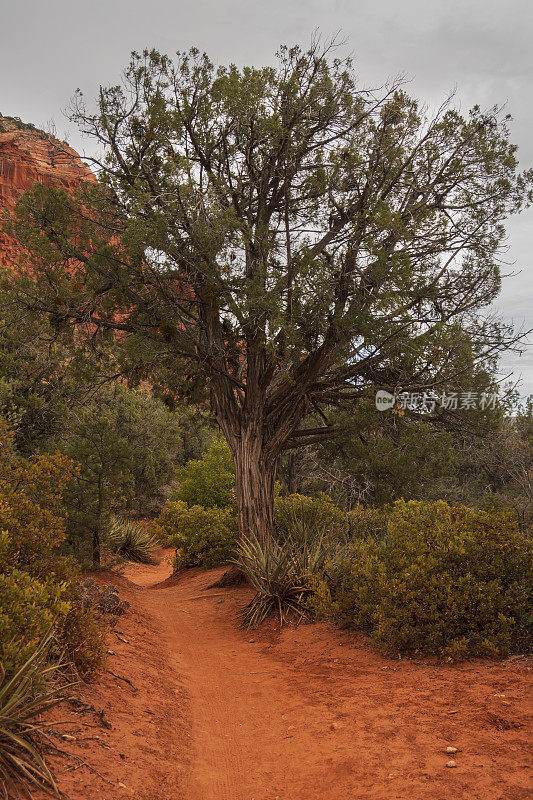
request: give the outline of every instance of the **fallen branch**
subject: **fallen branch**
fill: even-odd
[[[131,680],[123,676],[119,675],[108,669],[107,672],[118,679],[122,680],[129,684],[135,691],[137,691],[137,687],[133,684]]]

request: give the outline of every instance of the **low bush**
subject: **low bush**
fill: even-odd
[[[275,501],[275,518],[278,537],[281,542],[290,539],[296,543],[305,540],[310,541],[317,537],[325,538],[338,541],[347,541],[349,534],[349,516],[335,505],[327,495],[322,493],[316,497],[312,497],[296,494],[285,497],[277,497]]]
[[[237,544],[235,564],[245,575],[256,593],[240,614],[243,627],[255,627],[265,620],[271,613],[278,613],[282,625],[290,614],[302,618],[308,613],[304,602],[309,592],[307,577],[296,559],[292,540],[287,539],[281,543],[274,540],[262,543],[255,537],[251,536]]]
[[[154,565],[161,563],[156,554],[158,543],[153,533],[144,523],[115,516],[111,520],[109,529],[106,536],[106,544],[116,555],[133,562]]]
[[[79,598],[80,592],[75,583],[61,584],[40,581],[17,569],[10,574],[0,574],[0,660],[8,677],[17,671],[36,649],[41,639],[53,625],[54,636],[49,649],[55,659],[63,658],[65,662],[73,666],[77,675],[85,679],[90,678],[104,662],[106,649],[104,636],[107,627],[93,609],[82,608]]]
[[[62,504],[62,494],[75,469],[71,461],[60,455],[38,455],[27,460],[17,454],[13,446],[13,439],[4,422],[0,419],[0,657],[6,677],[14,673],[31,654],[46,631],[54,624],[54,638],[48,650],[56,657],[64,652],[66,659],[71,659],[80,673],[92,671],[83,665],[100,663],[104,650],[103,631],[76,603],[77,594],[76,583],[77,568],[73,558],[62,556],[59,549],[65,540],[64,511]],[[76,645],[74,630],[79,632]]]
[[[97,609],[85,606],[79,586],[71,585],[67,591],[70,598],[70,609],[66,616],[59,619],[56,623],[56,640],[54,647],[72,669],[75,675],[85,681],[89,681],[105,665],[107,650],[105,636],[109,628],[107,621]]]
[[[35,650],[39,642],[50,628],[56,619],[66,616],[70,611],[71,605],[65,598],[65,584],[44,583],[19,570],[15,570],[10,574],[0,574],[0,660],[3,664],[4,672],[8,676],[16,672]]]
[[[371,537],[379,538],[384,537],[387,527],[388,508],[370,508],[358,506],[351,511],[347,512],[338,507],[330,497],[323,492],[314,497],[297,494],[275,498],[275,514],[277,534],[280,541],[288,537],[297,542],[305,536],[308,540],[318,536],[342,545],[353,539],[363,539]]]
[[[358,506],[348,513],[349,540],[374,538],[381,539],[386,535],[387,529],[387,522],[390,511],[390,507],[386,506],[381,508],[377,508]]]
[[[155,519],[150,519],[146,518],[139,521],[142,525],[149,533],[156,544],[160,546],[165,544],[166,538],[165,533],[161,527]]]
[[[189,506],[201,506],[207,508],[228,508],[234,504],[234,495],[235,477],[232,457],[227,444],[222,441],[214,441],[206,451],[202,459],[190,461],[178,471],[179,489],[171,499],[184,502]]]
[[[157,522],[165,532],[167,544],[176,548],[175,570],[186,567],[201,566],[209,568],[228,562],[233,554],[237,538],[237,528],[235,512],[230,508],[206,508],[196,505],[188,507],[185,502],[167,502]]]
[[[75,466],[70,460],[60,454],[38,455],[30,459],[21,458],[13,449],[13,439],[4,422],[0,419],[0,531],[4,531],[0,546],[0,557],[3,571],[19,569],[39,579],[60,582],[70,578],[74,572],[73,560],[62,557],[58,550],[65,538],[64,511],[62,505],[62,496],[66,486],[75,471]]]
[[[531,617],[532,544],[530,535],[520,532],[516,524],[509,516],[490,513],[461,506],[451,506],[442,501],[431,503],[397,501],[389,514],[385,538],[355,541],[343,556],[329,562],[322,578],[316,578],[310,603],[319,614],[333,617],[342,625],[367,629],[383,651],[390,653],[412,652],[431,653],[453,659],[475,656],[504,656],[524,634],[524,629]]]

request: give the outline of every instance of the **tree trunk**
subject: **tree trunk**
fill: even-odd
[[[100,533],[99,528],[94,528],[92,536],[92,559],[94,568],[99,568],[101,565],[101,556],[100,537]]]
[[[274,535],[274,505],[275,465],[264,455],[261,438],[244,434],[235,443],[233,454],[235,465],[239,539],[255,536],[262,543],[268,542]]]
[[[103,489],[102,474],[100,473],[98,477],[98,490],[97,513],[96,524],[93,530],[92,541],[92,551],[93,567],[98,569],[101,565],[101,537],[103,501]]]
[[[236,480],[236,494],[239,540],[255,536],[263,545],[274,537],[274,507],[275,465],[265,454],[260,437],[242,432],[240,437],[231,438],[228,443],[233,456]],[[218,587],[231,586],[246,582],[246,578],[237,567],[233,566],[216,582],[211,586]]]

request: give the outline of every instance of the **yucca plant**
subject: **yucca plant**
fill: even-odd
[[[308,592],[308,588],[295,560],[292,544],[288,540],[282,544],[272,540],[262,543],[253,535],[238,542],[235,563],[245,574],[256,593],[251,602],[239,613],[243,627],[255,627],[265,620],[268,615],[274,612],[279,613],[280,623],[283,624],[291,613],[301,619],[306,613],[304,600]]]
[[[284,624],[289,616],[295,616],[298,621],[306,617],[308,612],[305,601],[310,592],[310,577],[322,567],[328,551],[322,535],[317,535],[311,538],[304,534],[298,543],[289,537],[281,542],[272,539],[262,543],[253,534],[237,544],[235,563],[245,574],[256,593],[254,597],[240,614],[243,627],[255,627],[265,620],[268,615],[278,612],[280,624]]]
[[[23,665],[11,677],[6,677],[3,665],[0,661],[0,796],[6,800],[10,798],[32,798],[32,789],[39,789],[58,797],[58,790],[52,775],[43,758],[40,737],[44,726],[36,718],[45,710],[60,701],[62,692],[68,687],[64,685],[51,691],[46,688],[47,678],[58,669],[60,664],[46,666],[46,659],[53,636],[51,630]]]
[[[127,560],[143,564],[156,565],[160,562],[155,553],[158,545],[153,533],[145,527],[142,523],[117,517],[112,517],[110,526],[106,537],[108,546],[116,554]]]

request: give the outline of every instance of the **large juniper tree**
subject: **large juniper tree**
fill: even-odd
[[[102,148],[97,163],[98,183],[84,187],[76,198],[40,185],[19,203],[16,233],[29,249],[32,277],[23,287],[24,300],[50,314],[59,327],[71,323],[93,332],[115,331],[123,349],[123,368],[144,376],[169,394],[194,386],[204,388],[234,458],[240,533],[271,534],[276,463],[284,450],[323,440],[334,433],[327,411],[339,405],[351,406],[378,386],[392,391],[457,386],[464,371],[505,345],[506,333],[479,315],[499,291],[499,254],[504,235],[502,221],[530,199],[531,174],[520,175],[504,117],[474,108],[465,119],[449,103],[429,117],[396,83],[378,92],[359,88],[350,61],[336,59],[334,51],[314,44],[308,51],[282,48],[275,68],[216,67],[196,51],[170,59],[154,51],[133,55],[121,86],[100,89],[97,112],[88,112],[80,94],[72,116]]]

